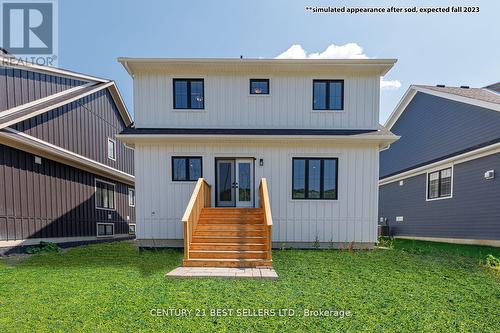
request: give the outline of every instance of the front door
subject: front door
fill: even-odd
[[[253,159],[217,159],[216,162],[217,194],[216,203],[218,207],[254,207],[254,186]]]

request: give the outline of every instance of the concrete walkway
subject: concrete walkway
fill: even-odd
[[[183,278],[217,277],[224,278],[242,278],[265,279],[275,280],[278,279],[278,275],[274,269],[269,267],[261,268],[233,268],[211,267],[179,267],[166,274],[166,277]]]

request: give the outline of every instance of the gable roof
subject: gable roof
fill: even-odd
[[[496,111],[500,111],[500,94],[488,88],[490,86],[483,88],[472,88],[450,87],[442,87],[423,85],[411,85],[405,93],[384,125],[390,130],[418,92],[428,94],[439,97],[460,102],[477,106],[489,109]]]
[[[86,82],[85,84],[77,87],[65,90],[59,93],[55,94],[0,112],[0,129],[13,124],[70,103],[97,91],[107,88],[111,95],[119,111],[120,115],[126,126],[130,126],[133,122],[132,118],[114,81],[100,78],[53,67],[36,65],[8,55],[0,54],[0,66],[13,68],[79,80]]]
[[[442,87],[423,85],[415,85],[415,87],[418,87],[431,90],[455,95],[465,97],[482,101],[500,104],[500,94],[494,92],[488,89],[484,88],[473,88],[451,87]]]

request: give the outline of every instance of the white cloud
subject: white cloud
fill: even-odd
[[[331,44],[322,52],[309,53],[299,44],[295,44],[279,55],[274,58],[277,59],[368,59],[369,57],[363,52],[363,48],[356,43],[348,43],[343,45],[339,45]],[[398,80],[384,80],[382,77],[380,82],[381,86],[381,89],[390,89],[395,90],[401,88],[401,82]]]
[[[394,90],[399,89],[401,86],[401,82],[398,80],[384,80],[384,78],[382,76],[380,82],[381,89],[388,89]]]
[[[348,44],[337,46],[339,45],[332,44],[326,48],[323,52],[309,53],[299,44],[294,44],[287,50],[276,57],[276,59],[367,59],[368,57],[363,51],[362,47],[355,43],[346,43]]]

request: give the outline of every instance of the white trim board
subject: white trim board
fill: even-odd
[[[135,177],[129,174],[70,151],[36,138],[10,128],[6,128],[0,131],[0,143],[8,142],[8,145],[18,149],[53,160],[76,167],[83,170],[130,185],[134,185],[135,181]]]
[[[430,170],[436,169],[442,166],[450,165],[454,165],[498,153],[500,153],[500,142],[492,145],[484,147],[446,159],[419,167],[379,180],[379,186],[385,185],[394,182],[412,177],[426,173]]]
[[[397,121],[401,115],[406,109],[409,104],[413,99],[415,95],[419,92],[447,99],[477,106],[484,108],[490,109],[496,111],[500,111],[500,104],[484,101],[476,99],[438,91],[417,86],[411,85],[405,93],[402,98],[399,102],[394,110],[389,117],[384,126],[388,129],[391,130],[392,127]]]
[[[10,115],[14,113],[19,112],[39,104],[44,103],[63,96],[83,89],[94,85],[94,83],[88,83],[83,85],[70,88],[54,94],[23,104],[17,106],[0,112],[0,121],[4,117]]]
[[[109,83],[99,84],[95,88],[71,98],[69,98],[36,111],[25,115],[0,124],[0,129],[5,128],[9,126],[20,122],[24,120],[28,119],[55,109],[59,107],[63,106],[87,96],[97,92],[110,86],[113,82],[107,82]],[[25,108],[18,110],[18,112],[24,109]],[[6,110],[9,111],[11,110]]]
[[[107,86],[120,113],[127,127],[134,122],[133,121],[120,92],[116,84],[113,80],[109,80],[60,69],[58,68],[33,64],[24,61],[16,60],[18,58],[0,55],[0,66],[14,68],[62,77],[84,81],[88,82],[80,87],[95,84],[104,83],[108,84]],[[22,105],[27,107],[27,104]]]
[[[394,236],[394,238],[426,241],[435,242],[450,243],[455,244],[474,245],[489,246],[496,247],[500,247],[500,240],[493,240],[471,239],[453,238],[437,237],[433,237],[411,236]]]

